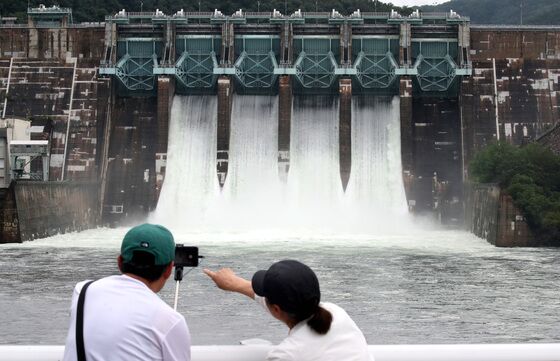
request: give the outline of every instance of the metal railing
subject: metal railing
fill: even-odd
[[[453,345],[375,345],[369,346],[370,353],[376,361],[558,361],[560,357],[560,344],[457,344]],[[229,346],[192,346],[192,361],[264,361],[271,346],[267,345],[234,345]],[[0,361],[57,361],[61,359],[64,351],[64,346],[46,346],[24,345],[19,346],[3,345],[0,349]]]
[[[470,24],[471,29],[475,29],[482,30],[486,29],[499,30],[534,30],[538,31],[543,30],[549,30],[560,31],[560,25],[512,25],[490,24]]]
[[[237,14],[227,15],[222,13],[218,16],[213,12],[185,12],[173,14],[167,14],[152,12],[124,12],[122,15],[118,13],[110,16],[106,16],[107,21],[131,18],[153,18],[157,17],[162,19],[185,18],[203,19],[204,18],[236,18]],[[282,16],[277,18],[289,18],[300,17],[304,19],[323,19],[327,20],[333,18],[349,19],[356,18],[372,19],[391,18],[394,14],[387,12],[364,12],[358,13],[356,12],[346,15],[336,12],[333,16],[333,12],[312,12],[314,11],[302,12],[298,12],[287,14],[277,13]],[[445,12],[420,12],[418,18],[433,19],[455,19],[469,21],[468,17],[461,16],[457,13]],[[240,17],[250,19],[263,19],[272,18],[276,15],[271,12],[242,12]],[[403,20],[410,16],[402,15]]]

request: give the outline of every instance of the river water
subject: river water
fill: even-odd
[[[560,253],[555,249],[506,249],[496,248],[465,232],[423,229],[419,227],[414,233],[398,232],[378,236],[358,235],[319,235],[248,233],[176,233],[177,240],[192,245],[198,245],[205,258],[200,268],[193,269],[185,278],[181,286],[179,310],[185,317],[191,330],[194,344],[234,344],[243,339],[262,338],[276,343],[286,336],[287,329],[244,296],[226,293],[216,288],[202,272],[202,268],[230,267],[245,277],[277,260],[294,257],[308,264],[318,273],[324,300],[337,303],[347,310],[361,328],[370,344],[560,342],[560,266]],[[0,245],[0,343],[5,344],[63,344],[69,320],[68,311],[74,284],[84,279],[93,279],[116,273],[116,258],[125,229],[98,229],[75,234],[69,234],[17,245]],[[172,305],[174,285],[169,281],[160,296]]]
[[[277,343],[286,336],[288,329],[242,295],[228,295],[217,289],[201,270],[229,267],[246,277],[278,260],[290,258],[305,262],[316,271],[322,287],[323,300],[337,303],[348,311],[371,344],[448,343],[560,342],[560,254],[558,249],[499,249],[465,232],[444,230],[408,215],[401,174],[399,97],[354,98],[352,116],[352,172],[346,193],[342,188],[339,172],[338,135],[338,99],[328,96],[304,96],[294,97],[290,152],[290,170],[286,177],[279,177],[277,165],[277,97],[235,96],[233,100],[229,171],[222,191],[216,176],[216,98],[212,96],[175,97],[172,108],[166,176],[157,209],[149,220],[169,226],[178,242],[199,247],[204,259],[201,267],[192,270],[182,283],[178,310],[187,318],[195,344],[233,344],[248,338],[263,338]],[[126,228],[93,230],[58,236],[17,245],[0,245],[0,344],[63,344],[68,326],[70,301],[74,283],[117,273],[116,258]],[[169,281],[160,296],[172,305],[174,285]]]

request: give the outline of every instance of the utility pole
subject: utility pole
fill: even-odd
[[[287,15],[287,0],[285,0],[284,3],[285,7],[284,11],[284,15]]]
[[[523,25],[523,0],[521,0],[520,5],[520,25]]]

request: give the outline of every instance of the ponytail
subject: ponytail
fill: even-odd
[[[311,318],[307,322],[310,328],[316,332],[321,335],[325,335],[329,331],[332,321],[332,315],[329,311],[325,309],[318,305],[317,309]]]

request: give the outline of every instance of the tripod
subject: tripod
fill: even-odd
[[[174,278],[176,282],[176,286],[174,300],[174,309],[176,312],[177,308],[179,291],[179,289],[181,280],[182,282],[183,276],[183,267],[181,266],[175,266],[175,269]]]

